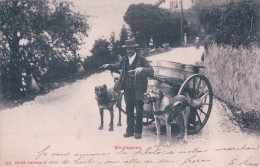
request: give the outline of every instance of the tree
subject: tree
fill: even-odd
[[[172,13],[168,11],[164,10],[162,10],[161,15],[162,13],[162,18],[161,22],[159,26],[156,30],[152,35],[154,42],[154,44],[156,47],[160,46],[165,43],[169,43],[172,46],[179,46],[180,44],[180,26],[181,22],[180,17],[181,19],[180,13]],[[183,24],[185,27],[187,23],[185,19],[184,18]]]
[[[120,36],[120,41],[119,39],[120,45],[120,55],[123,56],[127,54],[125,48],[122,48],[123,45],[125,45],[125,40],[129,39],[128,38],[129,33],[128,32],[124,24],[121,29]]]
[[[110,40],[110,46],[112,54],[113,54],[114,50],[116,49],[114,45],[115,45],[116,41],[115,32],[112,32],[112,33],[109,40]]]
[[[198,11],[200,23],[202,24],[209,39],[208,42],[215,42],[218,44],[232,45],[233,47],[237,47],[242,45],[249,46],[253,43],[259,43],[260,35],[259,26],[260,20],[259,22],[260,11],[259,7],[260,3],[258,0],[237,0],[237,2],[233,1],[232,2],[219,5],[215,5],[208,7],[201,8],[200,6],[196,6]]]
[[[159,8],[152,5],[149,5],[141,3],[141,4],[131,4],[125,14],[124,18],[125,22],[129,25],[133,34],[136,38],[138,40],[140,40],[141,44],[143,47],[147,47],[147,45],[149,42],[150,37],[151,37],[159,26],[162,20],[162,17],[160,11],[159,13]]]
[[[200,39],[204,39],[205,35],[203,31],[203,28],[199,21],[198,14],[196,8],[193,6],[194,7],[184,10],[184,17],[187,22],[187,24],[184,28],[184,33],[188,34],[187,35],[187,42],[193,43],[195,41],[196,37],[199,37]]]
[[[125,26],[124,24],[121,29],[120,36],[120,42],[121,46],[124,45],[125,45],[125,40],[129,39],[128,38],[129,33],[128,32],[126,27]]]
[[[195,0],[194,2],[195,6],[201,8],[205,8],[206,6],[206,8],[215,5],[213,6],[217,5],[221,5],[229,3],[235,1],[241,1],[239,0]]]
[[[109,48],[110,44],[107,40],[103,39],[100,39],[96,40],[93,47],[91,51],[93,59],[92,59],[94,63],[97,66],[95,67],[100,67],[102,65],[107,63],[111,63],[113,60],[111,54],[111,52]]]
[[[11,90],[12,98],[17,98],[21,94],[22,80],[22,72],[26,70],[26,73],[43,73],[49,69],[49,65],[52,63],[53,59],[62,61],[74,59],[78,56],[77,51],[82,43],[83,37],[87,36],[87,31],[89,27],[87,23],[86,17],[71,10],[72,3],[58,0],[2,0],[0,3],[0,34],[3,38],[0,38],[0,56],[3,61],[2,68],[2,74],[8,78],[10,78]]]
[[[116,41],[115,34],[113,31],[110,38],[110,45],[111,55],[114,61],[116,59],[118,54],[120,54],[120,42],[121,41],[117,40]]]
[[[138,4],[136,5],[134,4],[129,6],[129,7],[125,14],[124,18],[125,22],[129,25],[133,34],[136,39],[141,45],[141,47],[147,47],[150,39],[152,36],[154,44],[156,47],[160,46],[164,43],[169,43],[172,45],[179,44],[180,38],[180,13],[172,13],[168,10],[159,8],[152,5]],[[184,19],[184,25],[188,24]]]

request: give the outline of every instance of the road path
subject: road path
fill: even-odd
[[[48,147],[48,151],[59,153],[70,152],[70,154],[78,152],[100,152],[115,151],[115,146],[132,146],[146,148],[153,147],[155,142],[155,125],[153,124],[144,127],[143,135],[141,140],[136,140],[132,137],[128,139],[122,137],[126,127],[126,117],[123,113],[121,127],[115,126],[112,132],[108,131],[109,117],[109,113],[105,111],[105,117],[104,130],[100,131],[98,129],[100,121],[97,104],[94,97],[94,87],[97,85],[107,84],[108,88],[113,86],[113,79],[108,71],[97,74],[94,74],[87,78],[54,90],[45,95],[39,96],[34,100],[17,107],[0,111],[0,166],[2,167],[4,161],[11,161],[13,165],[18,167],[20,165],[14,165],[15,161],[33,161],[41,150]],[[188,135],[188,143],[185,144],[175,138],[177,134],[173,134],[172,139],[172,147],[169,148],[161,147],[161,149],[183,151],[200,149],[206,151],[202,156],[195,154],[202,161],[202,157],[209,162],[195,162],[189,165],[196,166],[226,166],[233,159],[237,158],[237,161],[243,161],[243,158],[251,157],[253,162],[258,162],[260,151],[259,153],[260,138],[256,135],[243,133],[236,123],[232,118],[231,113],[225,104],[214,99],[211,115],[205,127],[198,134]],[[217,152],[211,151],[218,148],[229,147],[240,148],[245,145],[256,148],[256,150],[251,149],[247,152],[237,151],[233,151],[231,155],[224,151]],[[61,161],[65,159],[62,157],[54,157],[50,154],[46,154],[46,158],[43,154],[39,160],[53,160],[59,163],[51,166],[62,166]],[[178,166],[184,162],[187,156],[181,156],[177,158],[168,158],[174,161]],[[118,115],[117,110],[115,114],[114,124],[117,125]],[[151,160],[156,160],[164,155],[156,156],[152,155]],[[163,166],[173,166],[169,161]],[[69,160],[74,161],[72,157],[68,157]],[[153,166],[158,166],[158,164],[150,164]],[[72,165],[67,164],[67,166],[76,166]]]

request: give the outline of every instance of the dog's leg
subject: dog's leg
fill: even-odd
[[[183,112],[183,116],[184,130],[184,141],[186,144],[187,140],[187,130],[188,126],[187,128],[188,124],[188,121],[190,109],[190,107],[186,107]]]
[[[172,115],[168,114],[165,116],[166,124],[167,135],[166,142],[166,146],[169,146],[167,147],[171,146],[171,116]]]
[[[111,117],[110,122],[109,127],[110,125],[109,131],[113,131],[114,129],[113,130],[113,125],[114,113],[113,108],[112,106],[110,110],[109,108],[110,114],[110,119]]]
[[[155,120],[157,132],[157,137],[155,145],[156,147],[160,146],[160,141],[161,143],[160,138],[160,119],[155,116]]]
[[[176,119],[179,126],[180,135],[179,133],[178,138],[179,139],[183,139],[184,133],[184,127],[183,118],[183,114],[181,113]]]
[[[99,128],[98,129],[98,130],[102,130],[103,128],[103,114],[104,112],[103,111],[105,110],[101,109],[100,108],[100,113],[101,123]]]
[[[121,121],[121,109],[122,105],[121,107],[122,99],[122,94],[120,91],[118,94],[118,98],[117,107],[119,111],[119,118],[117,126],[122,126]]]

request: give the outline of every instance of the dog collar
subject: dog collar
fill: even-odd
[[[148,100],[144,100],[146,104],[149,104],[160,101],[162,99],[154,98],[149,97]]]
[[[154,113],[152,114],[157,115],[162,115],[168,113],[168,111],[154,111]]]

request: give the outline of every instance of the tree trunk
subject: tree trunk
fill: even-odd
[[[17,36],[17,32],[14,32],[12,41],[10,46],[11,52],[10,70],[10,75],[11,95],[11,99],[18,99],[22,96],[20,88],[22,88],[22,83],[21,79],[22,79],[20,63],[19,56],[19,39]]]

